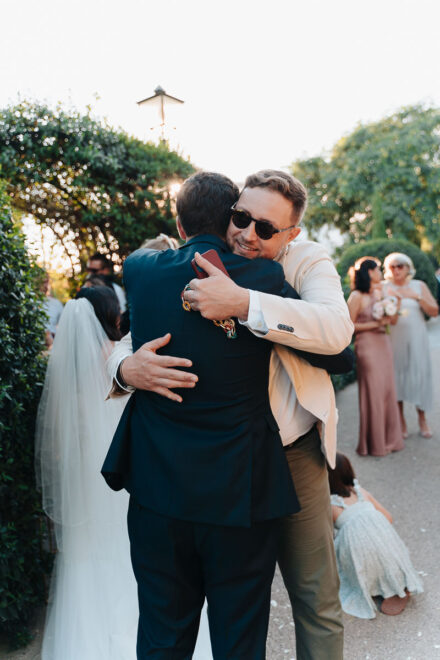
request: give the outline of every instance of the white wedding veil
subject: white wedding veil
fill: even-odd
[[[105,400],[111,384],[104,365],[113,345],[100,323],[89,300],[81,298],[67,303],[62,314],[51,352],[37,418],[36,441],[36,474],[42,493],[44,510],[53,521],[58,550],[51,582],[51,588],[41,655],[43,660],[95,660],[102,657],[111,660],[134,660],[138,611],[135,581],[130,564],[129,540],[126,525],[128,494],[112,492],[99,473],[124,406],[128,398]]]
[[[37,483],[41,489],[44,512],[54,521],[59,549],[61,544],[60,526],[77,526],[86,523],[93,523],[93,519],[111,516],[111,506],[101,506],[104,498],[108,498],[108,489],[99,472],[125,402],[105,399],[110,388],[109,378],[105,369],[105,362],[113,346],[96,316],[92,305],[86,298],[67,302],[62,314],[50,355],[37,417],[36,432],[36,467]]]

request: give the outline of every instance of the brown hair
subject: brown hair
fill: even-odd
[[[228,178],[218,173],[200,171],[185,180],[177,195],[176,202],[177,214],[185,232],[188,237],[209,233],[217,235],[224,239],[231,218],[231,208],[239,198],[239,188]]]
[[[369,272],[377,267],[381,266],[380,260],[375,257],[369,256],[365,256],[356,260],[355,264],[349,268],[348,273],[350,280],[350,286],[352,290],[358,290],[364,293],[368,293],[371,285],[371,280]]]
[[[282,171],[268,169],[262,170],[250,175],[245,179],[244,188],[266,187],[279,193],[292,203],[295,217],[299,224],[306,209],[307,203],[307,191],[303,184],[297,179],[291,175]]]
[[[351,493],[351,489],[354,485],[355,474],[352,466],[348,458],[343,454],[338,452],[336,455],[336,464],[334,469],[328,468],[328,475],[331,494],[336,494],[345,497],[349,497]]]
[[[86,298],[92,305],[96,316],[106,334],[111,341],[119,341],[122,335],[119,328],[120,308],[118,299],[114,291],[111,287],[103,286],[97,286],[95,287],[82,287],[77,293],[75,297],[77,299]]]

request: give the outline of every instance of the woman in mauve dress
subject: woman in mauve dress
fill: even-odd
[[[382,274],[380,261],[372,257],[361,257],[349,271],[353,290],[347,302],[350,313],[355,329],[355,347],[359,396],[360,420],[359,440],[356,452],[361,455],[385,456],[391,452],[402,450],[404,446],[394,378],[393,355],[389,336],[386,332],[386,325],[397,322],[397,316],[374,319],[372,306],[382,298],[381,291]]]

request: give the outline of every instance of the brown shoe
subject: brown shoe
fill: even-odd
[[[397,615],[401,613],[405,608],[408,602],[410,595],[407,591],[406,595],[402,598],[396,595],[388,598],[384,599],[380,607],[380,611],[384,614],[389,615]]]

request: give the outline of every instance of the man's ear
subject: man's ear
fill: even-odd
[[[301,231],[301,227],[299,226],[297,226],[293,228],[292,229],[289,233],[289,237],[288,242],[290,242],[294,240],[299,234]]]
[[[185,241],[187,240],[187,236],[185,230],[184,230],[181,222],[179,217],[177,216],[176,220],[176,224],[179,235],[182,240]]]

